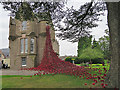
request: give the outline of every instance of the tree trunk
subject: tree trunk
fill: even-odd
[[[120,48],[120,23],[119,25],[120,17],[120,2],[107,2],[106,5],[107,3],[108,15],[108,24],[110,35],[110,42],[111,58],[111,63],[110,70],[108,74],[108,76],[106,80],[107,81],[109,81],[109,87],[112,88],[119,88],[120,90],[120,84],[119,86],[120,81],[119,76],[120,78],[120,50],[119,52]]]

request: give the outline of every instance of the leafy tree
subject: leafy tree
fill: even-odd
[[[93,49],[90,47],[89,47],[83,50],[81,55],[78,57],[81,59],[86,59],[90,61],[93,59],[97,59],[95,60],[99,59],[103,59],[103,53],[98,50],[100,49],[95,49],[97,48]]]
[[[83,37],[82,36],[79,40],[78,45],[78,58],[82,52],[82,50],[84,50],[86,48],[91,46],[92,36],[88,37],[89,36]]]
[[[10,16],[14,17],[15,18],[23,21],[24,20],[34,20],[34,19],[38,20],[38,22],[42,20],[46,20],[52,25],[54,24],[51,22],[57,22],[63,19],[64,18],[64,14],[65,14],[63,10],[64,4],[64,2],[55,2],[49,1],[51,2],[1,2],[3,6],[4,9],[10,11],[11,11]]]
[[[105,32],[107,35],[102,36],[104,37],[99,38],[99,42],[101,50],[103,51],[104,57],[106,59],[110,59],[110,45],[109,32],[107,28],[105,31]]]
[[[92,48],[94,49],[95,48],[100,49],[100,47],[98,41],[94,40],[96,39],[94,37]]]
[[[35,17],[38,21],[43,20],[48,20],[50,24],[55,26],[53,27],[57,27],[55,29],[60,32],[56,35],[63,40],[67,39],[68,40],[73,42],[77,41],[82,37],[88,35],[86,36],[90,36],[90,31],[87,31],[94,27],[96,27],[98,26],[96,22],[96,21],[100,21],[98,17],[104,13],[102,11],[106,9],[104,2],[96,2],[93,0],[92,1],[92,2],[85,3],[85,4],[81,6],[79,10],[76,10],[72,8],[67,8],[67,10],[63,9],[65,5],[65,2],[51,2],[53,1],[47,2],[2,2],[4,10],[5,9],[11,11],[11,15],[20,20],[34,20]],[[64,23],[65,26],[61,25],[61,23]]]

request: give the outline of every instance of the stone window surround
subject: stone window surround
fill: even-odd
[[[27,57],[21,57],[21,64],[22,68],[24,66],[28,66],[26,65],[27,63]],[[25,65],[22,65],[23,63],[23,58],[25,58]]]
[[[24,56],[25,54],[25,56],[29,54],[36,54],[36,37],[25,36],[27,35],[24,36],[26,37],[21,37],[19,38],[20,42],[19,41],[20,45],[19,43],[20,47],[19,51],[20,49],[19,53],[20,51],[19,55],[20,55]],[[27,49],[28,47],[28,51],[29,52],[25,53],[25,48],[23,53],[21,53],[21,38],[22,40],[23,38],[25,42],[25,40],[26,39],[28,39],[27,46],[28,44]],[[31,52],[30,49],[30,45],[31,41],[30,43],[31,38],[35,39],[34,40],[34,52]],[[24,42],[24,48],[25,47],[25,44],[26,43]]]
[[[20,53],[23,54],[24,53],[28,53],[28,45],[27,48],[27,52],[25,52],[25,46],[26,48],[25,43],[25,39],[27,39],[27,46],[28,44],[28,38],[24,38],[20,38]],[[23,45],[24,45],[23,49],[24,49],[23,53],[21,51],[21,40],[23,39]]]

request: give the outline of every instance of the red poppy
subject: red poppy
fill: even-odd
[[[104,84],[105,83],[101,83],[102,87]]]
[[[104,88],[105,88],[105,86],[101,86]]]
[[[108,86],[108,84],[105,84],[105,86]]]

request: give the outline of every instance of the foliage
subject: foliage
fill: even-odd
[[[90,47],[87,48],[83,50],[81,55],[78,57],[86,62],[88,62],[92,61],[93,63],[97,63],[101,61],[102,61],[103,57],[102,51],[101,53],[99,50],[100,49],[93,49]],[[87,61],[85,61],[85,60],[86,60]]]
[[[89,64],[90,60],[89,58],[82,58],[82,59],[78,57],[75,59],[75,64],[86,63],[88,62]],[[101,64],[105,61],[101,58],[93,58],[95,59],[91,59],[91,62],[94,64],[99,64],[97,63]]]
[[[101,49],[99,44],[98,41],[95,40],[95,37],[93,41],[92,49],[99,49],[100,50]]]
[[[60,26],[57,22],[55,25],[61,27],[57,29],[59,30],[57,31],[61,31],[56,35],[59,37],[63,40],[66,39],[69,41],[70,41],[74,42],[79,41],[80,38],[84,36],[90,36],[90,32],[89,30],[94,27],[97,27],[98,26],[96,22],[99,21],[100,21],[99,18],[100,15],[103,15],[103,11],[106,10],[106,6],[105,6],[104,2],[95,2],[93,1],[95,0],[91,0],[94,2],[89,2],[84,4],[85,5],[81,5],[81,7],[77,10],[73,9],[73,6],[71,9],[67,9],[67,11],[65,12],[67,12],[64,18],[65,18],[63,22],[65,23],[65,24],[64,28],[61,24]]]
[[[71,57],[67,57],[66,59],[65,57],[65,61],[67,61],[71,63],[72,63],[72,58]]]
[[[90,34],[90,31],[87,31],[90,29],[98,26],[96,22],[99,21],[100,21],[99,18],[100,15],[103,15],[103,13],[102,11],[106,10],[106,7],[104,2],[96,2],[93,0],[92,1],[92,2],[85,3],[85,4],[81,6],[78,10],[75,10],[73,7],[65,9],[64,10],[65,2],[51,2],[53,1],[47,2],[0,2],[3,4],[3,8],[11,12],[11,14],[10,15],[15,17],[16,19],[23,20],[34,20],[35,17],[38,21],[39,22],[41,20],[48,20],[51,25],[54,25],[55,29],[60,32],[56,35],[63,40],[66,39],[73,42],[78,41],[81,37],[86,36]],[[65,27],[62,27],[64,26],[60,24],[63,23],[64,23]]]
[[[79,39],[78,46],[78,58],[82,52],[82,50],[84,50],[86,48],[91,46],[92,36],[89,37],[85,36],[87,37],[82,37]]]
[[[92,59],[99,58],[103,58],[103,54],[97,49],[93,49],[90,47],[87,48],[83,50],[81,55],[80,56],[81,60],[82,58],[86,58],[87,60],[87,58]]]
[[[107,28],[105,31],[105,32],[107,35],[102,36],[104,37],[99,38],[99,41],[100,47],[104,55],[105,60],[106,59],[109,59],[110,61],[110,45],[109,32]]]

